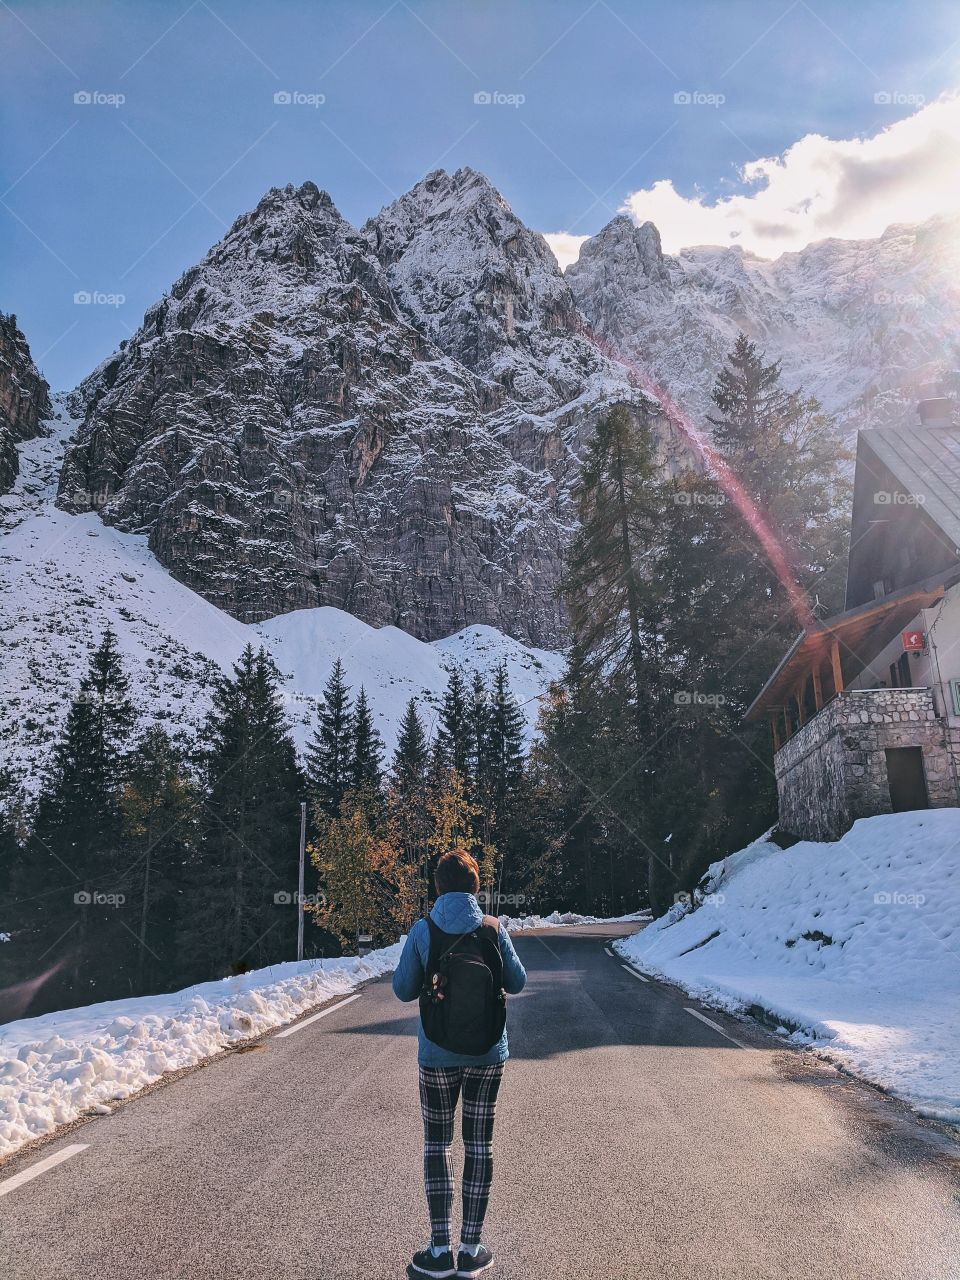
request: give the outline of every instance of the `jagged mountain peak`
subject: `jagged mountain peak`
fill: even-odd
[[[414,249],[425,269],[444,255],[448,279],[455,274],[473,282],[496,270],[522,269],[528,277],[543,276],[536,284],[561,278],[556,261],[541,235],[526,226],[491,182],[480,172],[463,167],[451,175],[441,169],[432,172],[363,225],[362,232],[386,266],[391,266]]]
[[[565,273],[567,281],[571,283],[598,271],[604,276],[604,284],[618,289],[631,288],[643,289],[652,286],[670,286],[670,267],[662,249],[660,234],[656,226],[649,220],[638,226],[626,213],[617,215],[596,234],[582,245],[578,261],[570,265]]]
[[[653,226],[631,227],[629,218],[617,218],[583,246],[578,262],[565,272],[577,303],[593,330],[624,356],[636,362],[702,425],[706,421],[713,382],[740,329],[757,341],[770,359],[780,358],[787,382],[817,396],[828,410],[854,426],[883,425],[901,420],[924,384],[958,367],[956,274],[960,269],[960,216],[947,214],[918,225],[894,224],[879,237],[859,239],[826,238],[770,260],[738,245],[688,247],[674,256],[662,254]]]
[[[553,358],[556,342],[583,344],[583,326],[569,288],[543,236],[527,227],[485,176],[471,169],[459,169],[452,175],[438,169],[366,223],[361,230],[385,268],[394,295],[407,316],[445,352],[483,379],[494,400],[505,391],[520,390],[527,403],[539,411],[571,392],[571,369]],[[598,359],[582,347],[579,353],[586,365]]]
[[[464,166],[451,173],[441,168],[431,171],[386,209],[402,204],[407,208],[417,208],[423,218],[427,219],[438,216],[448,216],[458,212],[462,215],[481,206],[485,211],[497,211],[509,219],[516,220],[508,201],[483,172]]]
[[[488,623],[545,646],[561,643],[565,627],[556,588],[573,522],[571,497],[581,449],[596,419],[613,402],[628,402],[639,418],[659,419],[656,405],[588,340],[568,287],[542,237],[525,226],[482,174],[436,171],[358,231],[313,182],[272,188],[146,315],[140,330],[81,386],[75,398],[84,420],[63,461],[58,503],[69,512],[93,511],[120,531],[148,533],[153,553],[182,581],[240,620],[253,621],[298,608],[332,604],[376,625],[392,624],[431,640],[471,623]]]
[[[171,305],[188,300],[177,322],[190,329],[207,317],[222,321],[228,312],[239,318],[246,312],[282,315],[293,323],[310,308],[304,306],[304,289],[330,294],[360,286],[378,311],[389,311],[392,306],[386,276],[366,240],[338,211],[330,195],[308,180],[299,186],[271,187],[253,210],[238,217],[224,237],[196,265],[185,272],[158,306],[165,321]],[[145,328],[155,319],[156,308],[145,317]]]

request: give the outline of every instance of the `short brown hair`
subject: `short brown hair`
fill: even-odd
[[[438,862],[434,876],[436,888],[439,895],[449,892],[464,892],[476,895],[480,888],[479,868],[475,859],[465,850],[457,849],[443,855]]]

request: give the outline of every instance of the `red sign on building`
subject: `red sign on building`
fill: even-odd
[[[902,644],[904,652],[922,652],[924,645],[924,633],[920,630],[907,630],[902,633]]]

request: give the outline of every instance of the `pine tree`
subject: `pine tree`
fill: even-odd
[[[624,671],[629,675],[634,719],[640,739],[648,726],[643,714],[655,649],[655,611],[651,607],[648,560],[656,545],[666,497],[658,475],[652,437],[646,424],[636,423],[625,406],[617,405],[600,421],[588,446],[578,493],[579,526],[562,586],[571,621],[575,649],[585,674],[601,680],[607,675]]]
[[[397,746],[392,760],[387,797],[387,821],[390,842],[400,851],[404,865],[413,869],[413,877],[410,883],[411,900],[410,904],[411,916],[402,926],[407,927],[416,916],[429,895],[429,845],[430,823],[427,807],[429,797],[430,757],[426,734],[417,711],[415,699],[410,698],[400,725]]]
[[[9,921],[13,919],[11,898],[13,873],[20,856],[20,845],[18,837],[20,809],[20,799],[12,772],[5,768],[0,768],[0,903],[3,914],[0,918]]]
[[[492,896],[499,854],[498,843],[498,816],[494,806],[489,751],[490,710],[488,693],[483,678],[478,671],[473,673],[467,706],[468,758],[468,772],[464,780],[476,808],[475,833],[480,852],[478,860],[481,868],[481,902],[489,902]]]
[[[584,678],[582,670],[573,666],[552,690],[541,711],[539,735],[528,758],[524,784],[529,792],[517,843],[522,848],[526,838],[529,885],[548,895],[544,908],[575,903],[574,909],[607,916],[642,903],[647,892],[649,850],[643,812],[637,807],[635,774],[642,772],[644,794],[650,791],[650,762],[658,753],[645,744],[638,750],[632,725],[623,710],[628,696],[620,684],[628,679],[626,673],[602,683]],[[552,882],[544,885],[543,868],[552,868]]]
[[[829,610],[842,605],[849,486],[843,463],[849,460],[836,426],[815,398],[783,388],[779,361],[767,364],[763,353],[741,333],[712,391],[717,413],[710,415],[714,442],[763,523],[769,528],[787,567],[802,589],[816,585],[817,593]],[[768,554],[756,537],[757,522],[737,501],[728,500],[717,507],[720,521],[727,524],[726,539],[739,534],[760,573],[766,575],[779,602],[785,597]]]
[[[24,931],[21,953],[28,964],[42,957],[53,977],[39,1000],[45,1007],[61,1007],[66,999],[81,1003],[130,993],[132,954],[124,913],[122,832],[118,801],[125,768],[125,752],[136,717],[112,630],[106,630],[68,712],[49,773],[39,797],[33,829],[14,873],[14,888],[21,905],[18,915]]]
[[[351,731],[353,748],[350,770],[350,785],[352,790],[372,796],[379,796],[382,780],[384,747],[382,738],[375,725],[364,689],[361,685],[354,711]]]
[[[467,692],[462,675],[455,668],[450,674],[441,706],[435,752],[438,765],[445,769],[454,769],[464,781],[471,775],[472,740]]]
[[[184,887],[184,870],[195,842],[198,814],[198,797],[181,753],[161,727],[148,728],[131,756],[120,800],[126,846],[130,859],[123,881],[129,902],[138,919],[129,925],[137,932],[136,991],[145,993],[179,985],[181,966],[176,944],[179,911]]]
[[[396,748],[391,767],[391,773],[395,784],[404,795],[418,793],[426,784],[429,761],[429,752],[426,734],[418,713],[415,699],[411,698],[407,704],[400,726]]]
[[[324,688],[316,730],[306,752],[306,769],[309,787],[315,805],[321,812],[330,816],[336,815],[344,795],[351,785],[354,756],[354,718],[342,663],[338,657]]]
[[[666,508],[662,552],[654,573],[662,599],[660,665],[663,687],[672,686],[681,696],[659,720],[659,774],[649,805],[649,844],[661,854],[652,866],[651,899],[656,911],[670,906],[676,894],[691,891],[708,863],[741,846],[775,819],[776,801],[766,726],[743,723],[743,713],[806,619],[798,615],[796,600],[818,596],[830,608],[840,605],[846,534],[845,454],[835,427],[815,400],[782,388],[779,362],[767,363],[762,352],[741,334],[714,388],[713,432],[723,460],[717,474],[687,475],[674,483],[675,501]],[[657,844],[669,834],[668,850]]]
[[[521,827],[524,786],[524,718],[510,691],[506,666],[502,662],[494,672],[488,707],[484,774],[486,783],[486,801],[494,817],[496,843],[500,857],[499,881],[501,885],[507,867],[517,853],[518,834]]]
[[[231,678],[223,678],[214,694],[214,704],[205,729],[207,782],[202,846],[193,864],[191,910],[184,915],[184,941],[201,976],[211,977],[215,974],[292,958],[295,952],[299,811],[302,786],[294,748],[280,698],[278,671],[264,649],[256,653],[248,644]]]
[[[544,866],[586,910],[615,909],[642,891],[637,870],[646,867],[646,893],[658,914],[695,886],[707,864],[743,845],[772,820],[776,805],[765,727],[743,724],[743,712],[803,622],[796,603],[816,591],[827,603],[838,600],[835,575],[845,546],[843,455],[835,429],[816,401],[781,387],[779,367],[741,336],[714,388],[717,457],[669,482],[657,476],[649,440],[621,411],[602,422],[587,458],[580,499],[583,524],[565,581],[573,638],[569,669],[543,710],[543,737],[535,744],[524,773],[535,800],[527,800],[520,843],[525,874],[539,884]]]
[[[641,829],[652,777],[643,762],[656,740],[656,705],[660,678],[659,639],[660,604],[655,567],[663,536],[664,512],[670,497],[657,468],[653,439],[646,423],[636,423],[625,405],[617,405],[599,423],[587,450],[578,496],[579,529],[562,584],[573,635],[568,682],[576,705],[593,695],[596,711],[604,710],[603,731],[599,741],[611,759],[612,773],[596,793],[603,797],[597,816],[606,845],[608,891],[616,880],[614,864],[625,854],[639,866],[647,866],[648,852]],[[593,870],[593,850],[584,848],[585,868]],[[589,765],[595,773],[599,755]]]
[[[479,671],[475,671],[471,681],[469,697],[466,708],[468,740],[469,744],[467,757],[468,773],[473,778],[478,795],[486,790],[485,779],[488,762],[488,744],[490,721],[489,695],[482,676]]]
[[[502,662],[494,671],[489,707],[487,734],[487,749],[488,767],[491,777],[491,792],[498,820],[509,813],[513,799],[519,790],[523,772],[525,724],[523,715],[510,691],[506,665]]]

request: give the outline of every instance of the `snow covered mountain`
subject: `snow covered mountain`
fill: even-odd
[[[106,624],[117,632],[146,710],[190,736],[206,713],[210,675],[231,665],[247,642],[268,644],[287,678],[290,712],[302,741],[332,660],[343,655],[351,683],[365,684],[388,743],[405,699],[420,696],[429,715],[453,662],[488,671],[503,657],[532,725],[538,696],[559,667],[564,631],[556,588],[573,522],[571,495],[585,438],[610,403],[625,402],[654,428],[665,469],[685,465],[683,437],[643,387],[658,386],[702,422],[716,372],[741,327],[783,362],[788,380],[814,393],[852,426],[902,420],[923,384],[958,367],[960,217],[889,229],[878,241],[826,241],[769,262],[738,249],[696,248],[665,256],[656,229],[619,216],[583,246],[579,261],[562,274],[542,237],[525,226],[482,174],[434,172],[357,231],[313,183],[272,190],[148,312],[139,331],[67,398],[49,396],[13,316],[0,322],[0,760],[35,782],[67,703]]]
[[[272,190],[145,316],[141,330],[80,387],[85,419],[63,465],[59,502],[67,511],[94,511],[112,528],[148,533],[152,550],[174,576],[238,619],[251,623],[299,608],[333,604],[376,626],[391,624],[429,641],[471,624],[489,624],[536,645],[558,645],[564,629],[556,588],[571,527],[570,493],[580,450],[596,418],[614,401],[628,403],[661,434],[666,455],[681,448],[659,407],[587,339],[569,290],[542,237],[525,228],[483,176],[468,170],[433,174],[357,232],[313,183]]]
[[[211,677],[230,668],[247,644],[267,647],[283,675],[286,712],[301,746],[309,736],[316,720],[316,701],[337,657],[341,657],[354,694],[363,684],[389,751],[393,749],[400,717],[408,698],[417,697],[426,727],[431,728],[451,668],[488,674],[503,660],[532,735],[541,694],[563,665],[559,654],[529,648],[490,627],[477,624],[429,645],[392,626],[377,629],[333,607],[293,611],[256,625],[240,622],[171,576],[149,549],[147,538],[105,525],[93,512],[72,514],[57,508],[54,501],[65,445],[76,425],[62,397],[56,397],[52,432],[20,447],[21,473],[12,491],[0,501],[0,761],[31,791],[36,789],[69,702],[107,625],[116,632],[125,667],[143,715],[192,740],[210,707]]]
[[[701,247],[685,249],[675,256],[663,254],[658,232],[651,222],[638,226],[621,214],[582,246],[579,259],[564,273],[576,302],[594,332],[613,351],[632,361],[702,426],[716,373],[741,329],[757,340],[770,358],[782,357],[786,382],[815,395],[849,427],[882,426],[913,418],[913,403],[927,385],[943,379],[955,391],[960,360],[960,216],[941,217],[916,226],[892,225],[879,240],[828,239],[770,261],[738,248]]]

